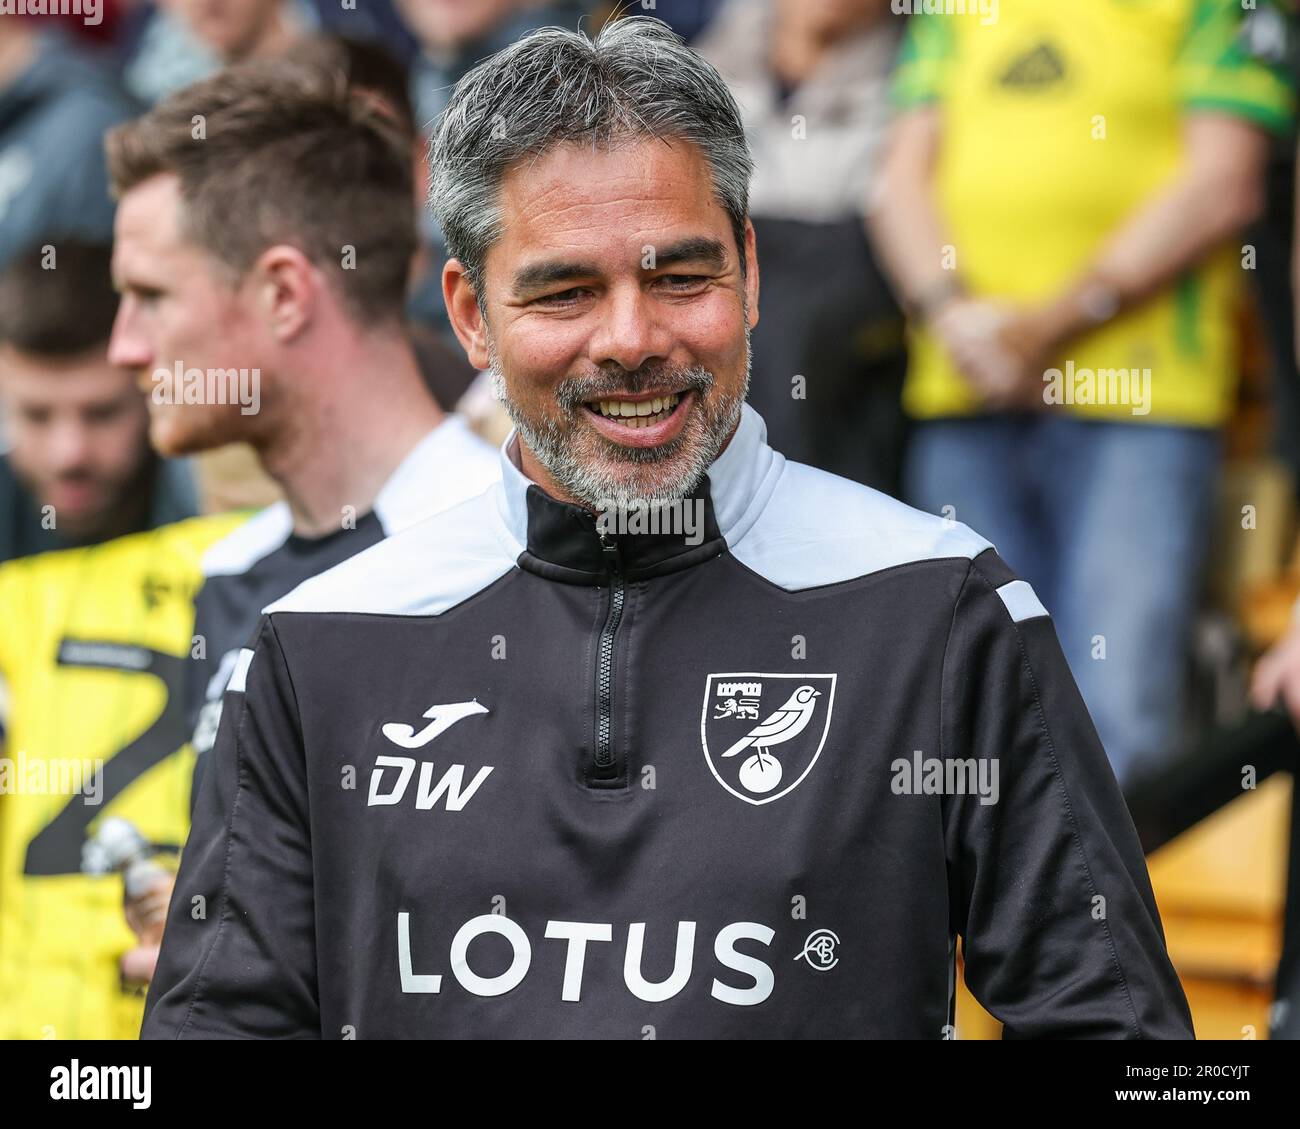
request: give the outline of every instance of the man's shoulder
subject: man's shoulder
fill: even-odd
[[[801,590],[855,580],[885,570],[938,561],[952,561],[960,568],[994,546],[950,514],[942,516],[922,512],[877,490],[804,464],[787,461],[759,518],[731,548],[736,559],[771,582],[788,590]]]
[[[497,490],[490,490],[413,524],[342,563],[310,579],[264,609],[265,615],[287,612],[421,616],[440,614],[484,589],[513,568],[520,547],[513,544],[497,512]]]

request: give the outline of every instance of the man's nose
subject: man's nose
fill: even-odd
[[[90,453],[90,439],[89,428],[77,418],[69,417],[58,421],[51,429],[46,442],[47,456],[51,470],[57,473],[67,473],[84,467]]]
[[[141,369],[147,367],[153,362],[153,351],[148,340],[140,330],[133,297],[128,294],[122,298],[113,324],[108,351],[108,363],[125,368]]]
[[[589,358],[596,366],[616,364],[626,371],[635,371],[648,361],[667,358],[672,350],[671,338],[653,299],[644,293],[638,285],[611,292],[599,326],[591,338]]]

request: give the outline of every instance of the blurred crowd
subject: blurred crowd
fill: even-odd
[[[290,574],[282,562],[311,540],[283,506],[307,494],[252,422],[172,441],[145,401],[150,372],[172,361],[157,328],[207,318],[207,338],[241,339],[211,294],[150,282],[150,272],[195,270],[157,244],[170,203],[138,195],[151,167],[223,186],[221,170],[171,166],[158,136],[105,145],[110,132],[161,106],[185,129],[184,91],[236,64],[269,59],[340,84],[372,108],[406,157],[381,194],[339,187],[338,209],[370,210],[366,239],[401,251],[400,340],[384,346],[419,382],[392,397],[413,435],[447,418],[497,445],[510,427],[489,379],[468,364],[443,309],[441,233],[426,207],[425,145],[452,85],[478,62],[541,25],[593,29],[627,11],[662,18],[719,68],[740,104],[756,166],[750,201],[762,276],[750,395],[777,450],[976,528],[1041,596],[1148,848],[1163,845],[1242,794],[1242,764],[1291,774],[1299,750],[1286,711],[1300,718],[1300,632],[1289,620],[1300,583],[1293,510],[1300,476],[1300,410],[1294,285],[1296,12],[1290,2],[992,0],[924,7],[891,0],[667,0],[635,5],[563,0],[102,0],[94,15],[0,15],[0,733],[7,755],[90,740],[127,774],[115,785],[141,838],[99,869],[125,871],[136,853],[173,854],[183,845],[194,761],[191,703],[218,700],[229,672],[217,647],[195,692],[159,657],[191,650],[194,598],[204,584],[256,609],[343,552],[323,549]],[[57,994],[82,999],[49,1024],[56,1034],[131,1035],[149,965],[148,923],[121,918],[122,885],[87,861],[101,826],[59,800],[0,789],[0,1036],[42,1037],[42,1002]],[[1288,908],[1273,1033],[1300,1035],[1300,833],[1292,820]],[[86,682],[55,683],[71,669],[149,670],[159,675],[135,700]],[[308,370],[348,356],[343,332],[292,363]],[[321,154],[286,142],[266,158],[327,170]],[[256,544],[211,555],[258,508]],[[377,279],[360,278],[351,308],[387,307]],[[377,511],[400,470],[394,458],[369,493]],[[220,585],[275,556],[256,586]],[[466,492],[480,480],[482,449],[465,454]],[[329,227],[328,206],[311,201],[303,222]],[[296,199],[268,200],[260,231]],[[139,648],[124,659],[92,648],[107,641]],[[239,224],[214,202],[208,223]],[[402,433],[390,416],[375,433]]]

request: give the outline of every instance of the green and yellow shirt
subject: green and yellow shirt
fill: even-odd
[[[1281,57],[1269,58],[1285,30],[1282,15],[1263,0],[1248,22],[1238,0],[999,0],[996,19],[984,23],[974,2],[968,15],[913,15],[892,92],[903,109],[934,103],[942,113],[942,138],[934,189],[961,280],[972,294],[1019,303],[1040,302],[1071,283],[1124,220],[1177,175],[1184,155],[1184,118],[1190,112],[1223,112],[1284,134],[1291,126],[1294,94]],[[1212,255],[1153,298],[1070,344],[1056,366],[1072,360],[1076,369],[1150,369],[1150,413],[1143,420],[1212,426],[1223,422],[1231,407],[1236,375],[1232,323],[1234,303],[1243,275],[1240,248],[1227,247]],[[979,403],[936,339],[922,328],[915,332],[903,403],[909,414],[922,419],[973,413]],[[1072,411],[1134,418],[1128,404],[1078,405]]]

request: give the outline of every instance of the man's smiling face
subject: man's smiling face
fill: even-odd
[[[512,168],[501,182],[500,203],[503,234],[486,256],[481,314],[460,263],[449,262],[443,281],[453,324],[474,365],[491,368],[521,437],[521,469],[554,496],[595,507],[667,500],[690,492],[730,437],[737,422],[749,379],[748,329],[757,323],[758,271],[752,226],[746,223],[745,247],[738,249],[728,215],[714,194],[711,170],[701,150],[687,142],[640,139],[601,148],[565,143]]]

